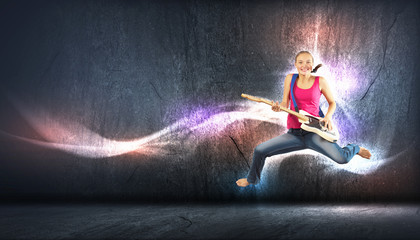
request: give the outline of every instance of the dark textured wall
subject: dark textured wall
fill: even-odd
[[[379,200],[419,200],[419,155],[416,151],[420,129],[418,106],[419,76],[416,67],[419,54],[419,5],[414,1],[118,1],[45,1],[41,2],[3,1],[0,6],[1,38],[1,78],[0,193],[3,199],[18,198],[113,199],[168,200]],[[307,151],[268,158],[261,185],[240,189],[234,184],[237,179],[246,176],[254,147],[260,143],[285,132],[284,114],[273,116],[268,108],[239,98],[242,92],[274,99],[281,99],[283,80],[287,74],[294,71],[294,55],[301,50],[309,50],[314,54],[316,63],[324,63],[319,74],[326,76],[334,90],[338,107],[334,117],[340,128],[342,146],[351,141],[372,149],[374,157],[370,162],[359,158],[346,165],[339,165],[318,154]]]

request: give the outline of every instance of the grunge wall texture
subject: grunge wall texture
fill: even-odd
[[[419,149],[419,75],[417,70],[419,54],[419,4],[414,1],[325,1],[2,1],[0,7],[1,43],[0,191],[1,199],[80,199],[212,201],[240,200],[255,201],[387,201],[420,200]],[[284,77],[294,70],[294,56],[300,49],[313,52],[315,63],[324,63],[319,73],[327,78],[335,93],[337,108],[334,118],[342,134],[339,144],[358,143],[372,150],[374,158],[369,161],[357,157],[346,165],[339,165],[323,156],[308,150],[269,158],[266,163],[261,184],[243,189],[236,187],[235,180],[246,176],[251,160],[253,148],[260,143],[285,132],[285,113],[272,113],[268,106],[242,99],[239,94],[246,93],[276,100],[281,99]],[[324,98],[321,106],[326,110]]]

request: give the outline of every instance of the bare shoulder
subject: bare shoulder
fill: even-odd
[[[319,81],[324,83],[327,82],[327,79],[322,76],[319,76]]]
[[[290,83],[293,76],[293,74],[288,74],[285,79],[285,83]]]
[[[321,87],[321,88],[328,85],[328,83],[327,79],[321,76],[319,76],[319,84]]]
[[[327,91],[328,93],[330,90],[329,84],[327,79],[323,77],[320,76],[319,79],[319,86],[321,91],[323,92]]]

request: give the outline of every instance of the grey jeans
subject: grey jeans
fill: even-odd
[[[247,181],[252,184],[257,184],[260,180],[262,171],[266,158],[275,155],[305,149],[312,149],[330,158],[336,162],[342,164],[347,163],[360,151],[360,147],[353,144],[349,144],[342,148],[336,143],[330,142],[322,138],[317,134],[300,129],[290,129],[287,133],[274,138],[262,143],[255,148],[251,167],[247,177]]]

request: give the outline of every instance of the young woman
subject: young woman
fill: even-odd
[[[342,148],[335,143],[327,141],[314,133],[306,131],[300,128],[301,124],[295,116],[288,114],[287,127],[289,129],[287,133],[267,141],[257,146],[254,150],[252,165],[247,177],[236,181],[237,185],[244,188],[250,184],[257,184],[260,180],[262,171],[266,158],[275,155],[303,149],[312,149],[330,158],[340,164],[347,163],[357,154],[364,158],[370,159],[371,154],[367,149],[353,144],[349,144]],[[319,102],[321,95],[324,95],[329,105],[328,111],[322,121],[329,130],[332,130],[332,116],[335,110],[336,106],[333,96],[326,80],[322,77],[318,77],[312,76],[311,72],[315,72],[321,65],[317,65],[313,71],[313,57],[308,51],[301,51],[296,55],[295,62],[295,66],[299,74],[296,80],[293,91],[298,107],[303,110],[314,116],[319,116]],[[284,92],[282,101],[279,105],[278,101],[272,106],[272,110],[277,112],[280,111],[280,107],[288,108],[291,101],[290,91],[291,87],[291,82],[293,74],[286,75],[284,86]],[[290,109],[295,110],[292,103]]]

